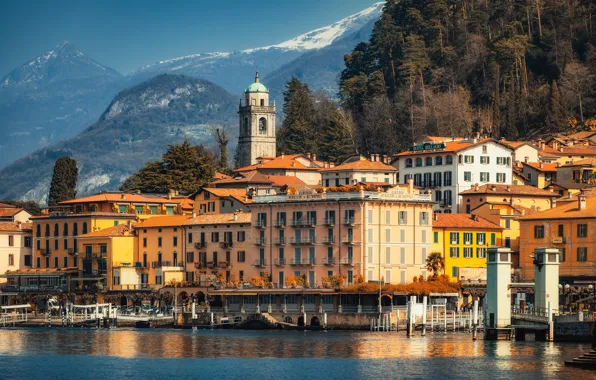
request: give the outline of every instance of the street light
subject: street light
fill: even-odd
[[[588,288],[592,293],[593,298],[592,299],[592,309],[594,309],[594,304],[596,297],[596,288],[591,284],[587,286],[589,287]]]

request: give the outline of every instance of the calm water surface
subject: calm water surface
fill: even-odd
[[[0,331],[0,378],[8,379],[81,378],[108,379],[200,378],[315,379],[387,378],[537,379],[585,379],[596,378],[596,372],[566,368],[562,362],[590,349],[587,344],[571,343],[513,342],[502,341],[498,342],[472,341],[470,334],[433,334],[406,339],[404,333],[257,331],[124,330],[50,329],[6,329]]]

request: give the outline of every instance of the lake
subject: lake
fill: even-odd
[[[38,329],[0,329],[0,376],[5,379],[52,378],[148,379],[172,377],[178,378],[267,379],[438,378],[485,379],[536,379],[555,378],[578,379],[596,376],[596,372],[565,367],[563,362],[590,349],[589,344],[571,343],[488,341],[479,340],[473,343],[470,334],[459,333],[419,335],[407,340],[403,332],[394,333],[289,331],[184,330],[88,329]]]

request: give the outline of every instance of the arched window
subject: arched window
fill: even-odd
[[[39,237],[41,236],[41,225],[38,224],[36,228],[36,236]]]
[[[54,229],[54,235],[55,237],[59,236],[59,225],[56,223],[55,222]]]
[[[433,161],[432,157],[426,157],[425,162],[425,166],[431,166],[433,165]]]
[[[262,117],[259,120],[259,134],[267,134],[267,122],[266,118]]]
[[[64,223],[63,230],[63,234],[64,236],[68,236],[68,224],[66,223]]]
[[[442,156],[436,156],[435,159],[435,165],[440,166],[438,165],[442,165],[443,160]]]
[[[82,232],[83,236],[85,233],[86,235],[88,231],[87,228],[87,223],[85,222],[83,222],[82,228]]]
[[[413,165],[413,160],[411,158],[407,158],[409,159],[406,159],[406,168],[411,168]]]
[[[446,164],[449,165],[453,163],[453,156],[449,155],[447,156],[446,157]]]
[[[45,232],[45,236],[48,237],[50,236],[50,228],[49,224],[46,224]]]
[[[248,117],[245,117],[244,120],[244,127],[243,125],[244,130],[244,134],[248,134],[250,133],[249,126],[249,122]]]
[[[73,225],[73,236],[77,236],[78,234],[78,223],[75,222]]]
[[[418,157],[417,159],[416,157],[416,167],[421,167],[423,163],[423,162],[422,158]]]

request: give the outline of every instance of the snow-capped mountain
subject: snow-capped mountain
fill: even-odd
[[[217,83],[232,92],[240,92],[247,83],[247,78],[251,78],[257,68],[263,77],[307,52],[324,48],[345,37],[357,32],[363,27],[380,16],[384,3],[379,2],[364,10],[332,24],[303,34],[284,42],[274,45],[232,52],[201,53],[160,61],[154,64],[141,67],[128,75],[134,83],[160,73],[179,73],[204,78]]]

